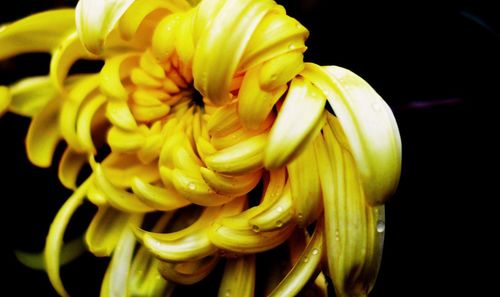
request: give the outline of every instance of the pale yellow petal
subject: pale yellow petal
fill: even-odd
[[[91,52],[98,55],[101,51],[105,40],[109,34],[114,28],[123,14],[134,1],[135,0],[80,0],[76,7],[76,27],[78,31],[78,35],[86,48]]]
[[[325,96],[314,86],[308,80],[298,77],[292,81],[286,97],[275,122],[270,132],[269,141],[266,147],[264,161],[266,168],[277,168],[284,165],[298,155],[302,150],[314,137],[319,130],[315,131],[319,122],[321,121],[326,100]]]
[[[129,214],[115,209],[109,206],[100,206],[97,211],[88,228],[85,235],[85,241],[90,252],[97,256],[110,256],[113,251],[116,247],[118,243],[122,233],[126,227],[130,216]]]
[[[307,77],[324,93],[338,118],[341,129],[345,135],[361,175],[366,198],[371,205],[379,205],[388,199],[394,192],[398,184],[401,170],[401,142],[396,122],[390,108],[376,92],[372,89],[370,85],[361,78],[348,70],[336,66],[322,67],[312,64],[307,64],[302,74]]]

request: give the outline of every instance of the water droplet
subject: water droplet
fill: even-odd
[[[226,297],[232,296],[231,295],[231,290],[229,289],[227,289],[224,295]]]
[[[292,43],[289,44],[289,49],[291,49],[292,50],[296,48],[296,45]]]
[[[276,209],[277,212],[279,213],[283,212],[283,207],[282,206],[278,206]]]
[[[317,255],[319,252],[320,251],[316,248],[315,247],[312,251],[312,255]]]
[[[302,223],[304,218],[302,213],[300,213],[297,215],[297,219],[299,223]]]
[[[253,225],[252,228],[253,231],[257,233],[258,232],[260,232],[260,230],[259,226],[255,225]]]
[[[378,112],[382,109],[381,105],[377,102],[373,102],[371,105],[372,109],[376,112]]]
[[[279,229],[280,228],[283,226],[283,222],[281,220],[277,220],[276,225]]]
[[[377,223],[376,228],[377,232],[381,233],[385,231],[385,222],[383,220],[379,220]]]
[[[190,190],[195,190],[196,189],[196,185],[194,183],[190,183],[189,182],[188,187]]]
[[[307,263],[309,261],[309,257],[306,256],[303,260],[304,263]]]
[[[339,239],[339,232],[338,228],[335,232],[335,240],[338,241],[339,241],[340,237]]]

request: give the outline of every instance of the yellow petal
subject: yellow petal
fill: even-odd
[[[76,131],[78,118],[82,105],[87,98],[98,86],[99,81],[98,79],[98,75],[87,76],[79,77],[77,81],[68,89],[68,97],[63,101],[60,115],[59,128],[65,141],[67,142],[69,146],[78,151],[83,151],[81,143]]]
[[[132,184],[131,186],[133,191],[144,203],[149,205],[153,207],[158,210],[167,211],[177,209],[189,205],[191,202],[185,199],[176,192],[176,191],[162,187],[149,184],[149,183],[144,182],[141,178],[137,177],[132,180]]]
[[[271,59],[263,63],[262,67],[259,73],[259,82],[262,89],[270,91],[287,83],[297,75],[304,67],[302,51],[294,50]]]
[[[269,140],[265,152],[264,163],[266,168],[277,168],[285,164],[295,157],[314,137],[316,133],[315,129],[322,118],[324,108],[326,100],[325,96],[307,80],[297,77],[292,81],[287,95],[270,132]]]
[[[293,204],[296,212],[297,222],[301,227],[306,227],[311,223],[317,220],[323,210],[320,182],[320,173],[317,165],[314,146],[311,142],[298,157],[288,164],[287,168],[291,189]],[[320,136],[319,136],[312,142],[319,141]]]
[[[0,86],[0,118],[7,110],[11,102],[12,98],[9,88],[4,86]]]
[[[76,184],[77,178],[83,166],[87,161],[87,155],[76,152],[68,147],[63,154],[59,163],[58,171],[58,175],[59,179],[63,185],[69,189],[76,189]]]
[[[60,44],[53,52],[51,61],[50,66],[50,76],[53,82],[60,91],[63,87],[64,78],[65,79],[71,66],[79,59],[88,59],[95,58],[87,52],[81,43],[76,32],[73,32],[63,39]]]
[[[31,77],[21,80],[10,86],[10,94],[11,98],[9,110],[14,113],[25,116],[33,116],[41,110],[50,100],[54,99],[58,92],[49,77],[45,76],[39,76],[35,77]]]
[[[204,29],[204,32],[196,43],[196,49],[193,61],[193,75],[196,89],[211,101],[217,105],[221,105],[225,103],[229,100],[229,91],[232,79],[237,68],[241,57],[246,47],[248,40],[259,23],[267,12],[274,4],[272,1],[262,0],[257,1],[253,0],[227,0],[217,13],[210,16],[210,21]]]
[[[138,126],[136,121],[133,115],[127,102],[123,101],[109,101],[106,106],[106,116],[113,125],[118,127],[124,130],[135,130]]]
[[[371,205],[378,205],[387,200],[395,190],[398,184],[401,170],[401,142],[396,122],[390,108],[376,92],[362,78],[347,70],[336,66],[322,67],[312,64],[307,64],[302,74],[307,77],[327,96],[328,100],[340,122],[341,129],[345,134],[357,166],[361,175],[366,198]]]
[[[146,17],[151,14],[154,13],[168,14],[174,12],[185,10],[189,8],[189,4],[187,2],[180,0],[173,1],[153,0],[135,0],[134,2],[123,15],[118,23],[118,27],[124,39],[129,40],[133,37]]]
[[[51,283],[58,293],[62,296],[69,296],[64,287],[60,278],[59,271],[59,263],[61,247],[63,242],[63,236],[70,219],[77,208],[81,205],[84,200],[89,181],[83,183],[63,205],[56,215],[49,229],[46,241],[44,252],[45,263],[48,276]]]
[[[79,237],[64,244],[61,248],[59,263],[60,266],[63,266],[68,263],[74,260],[80,256],[86,251],[86,247],[81,237]],[[46,268],[44,257],[44,252],[36,253],[31,253],[15,250],[15,255],[18,261],[24,265],[32,269],[41,270],[45,270]]]
[[[97,151],[95,147],[93,138],[97,137],[97,133],[93,133],[94,126],[99,124],[99,121],[104,122],[104,108],[106,101],[105,96],[98,94],[87,101],[82,108],[79,115],[76,125],[76,130],[78,139],[83,151],[96,155]]]
[[[100,206],[97,212],[91,222],[85,234],[85,241],[90,252],[97,256],[110,256],[117,245],[123,231],[127,226],[127,222],[130,216],[128,213],[122,212],[108,206]]]
[[[272,292],[269,296],[272,297],[277,297],[296,296],[311,278],[320,264],[322,258],[324,239],[323,241],[324,227],[323,223],[318,222],[313,235],[303,252],[298,260],[286,276]]]
[[[114,186],[119,187],[128,188],[131,186],[133,178],[139,175],[143,181],[149,183],[154,182],[159,180],[159,171],[156,163],[143,164],[135,154],[117,153],[110,153],[102,163],[103,170],[106,177]]]
[[[35,14],[5,26],[0,29],[0,44],[2,45],[0,49],[0,60],[16,55],[31,52],[50,52],[58,47],[63,38],[75,30],[74,17],[74,9],[58,9]]]
[[[126,296],[127,290],[127,284],[129,275],[129,271],[136,242],[136,239],[131,229],[128,224],[135,225],[139,225],[142,218],[138,216],[132,216],[129,220],[127,227],[121,234],[120,239],[114,252],[106,273],[105,280],[107,277],[107,281],[104,281],[101,290],[101,296],[108,296],[112,297],[117,296]]]
[[[191,285],[196,283],[200,281],[206,277],[212,272],[219,262],[220,257],[217,255],[212,255],[203,259],[192,261],[186,261],[178,263],[161,262],[158,269],[162,276],[166,279],[173,282],[184,285]]]
[[[273,107],[285,92],[288,88],[285,84],[280,86],[275,89],[267,91],[261,88],[259,79],[259,75],[261,71],[261,67],[254,67],[247,72],[244,77],[238,95],[238,111],[242,124],[248,129],[258,129],[266,119],[272,111]]]
[[[256,275],[255,255],[248,255],[233,259],[228,259],[225,265],[224,273],[221,282],[219,289],[218,296],[221,297],[231,296],[248,297],[254,296]]]
[[[134,1],[135,0],[109,0],[105,1],[99,0],[80,0],[76,7],[76,27],[83,44],[89,51],[95,54],[99,54],[101,52],[104,42],[108,35],[114,28],[123,14]]]
[[[122,101],[126,101],[128,98],[128,92],[123,85],[121,80],[129,76],[133,69],[139,66],[139,55],[136,53],[124,53],[126,54],[117,55],[107,59],[100,73],[100,86],[102,93],[112,99]]]
[[[59,130],[59,114],[61,103],[60,99],[54,99],[45,106],[33,119],[30,125],[26,139],[26,145],[27,155],[30,161],[37,166],[42,167],[48,167],[51,165],[54,152],[61,138],[61,134]]]
[[[205,162],[208,167],[216,172],[232,174],[236,174],[243,173],[258,169],[263,166],[263,160],[264,156],[263,151],[267,142],[268,137],[267,133],[263,133],[249,138],[237,144],[219,151],[211,155],[206,157]]]
[[[182,14],[176,13],[177,14],[172,14],[165,17],[159,22],[153,34],[152,41],[152,52],[156,59],[160,61],[165,61],[173,52],[175,48],[176,39],[176,35],[175,33],[180,23]]]
[[[154,210],[154,209],[145,204],[137,198],[135,194],[132,194],[122,189],[120,189],[111,184],[104,174],[101,165],[97,164],[95,170],[95,182],[96,186],[100,188],[105,194],[108,201],[112,206],[122,211],[130,213],[139,213],[150,212]]]
[[[259,25],[250,39],[241,60],[240,66],[240,70],[245,70],[273,58],[292,51],[304,52],[306,49],[304,43],[309,34],[308,30],[292,17],[286,15],[283,8],[278,8],[267,14]]]

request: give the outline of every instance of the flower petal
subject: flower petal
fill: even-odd
[[[84,200],[87,188],[90,181],[88,180],[83,183],[63,205],[56,215],[49,229],[46,241],[44,252],[45,263],[48,276],[51,283],[58,293],[62,296],[69,296],[64,287],[60,278],[59,271],[59,263],[61,247],[63,243],[63,236],[70,219],[77,208],[81,205]]]
[[[134,1],[135,0],[80,0],[76,7],[76,27],[78,31],[78,35],[86,48],[91,52],[95,54],[99,54],[103,46],[105,40],[108,35],[114,28],[123,14]]]
[[[127,282],[128,280],[130,267],[136,241],[134,234],[128,224],[124,224],[127,226],[122,233],[119,241],[114,252],[110,263],[106,272],[105,279],[101,288],[101,296],[108,296],[112,297],[119,296],[127,296]],[[134,225],[139,225],[141,220],[141,216],[132,216],[129,220],[129,224]]]
[[[21,80],[10,86],[11,100],[9,108],[9,111],[20,115],[32,117],[37,113],[51,100],[58,94],[57,90],[48,76],[38,76],[36,77],[31,77]]]
[[[340,122],[341,127],[346,137],[362,179],[366,200],[372,205],[379,205],[385,202],[394,192],[398,184],[401,170],[401,142],[398,129],[393,115],[389,107],[377,93],[361,78],[348,70],[335,66],[323,67],[313,64],[307,63],[305,69],[301,74],[309,79],[327,96],[328,100]]]
[[[11,102],[12,98],[9,88],[4,86],[0,86],[0,118],[7,110]]]
[[[255,255],[246,255],[233,259],[228,259],[225,265],[224,272],[219,289],[218,296],[228,296],[232,295],[242,297],[249,297],[254,296],[256,275]]]
[[[229,91],[232,79],[237,68],[241,57],[253,32],[268,10],[272,8],[274,2],[265,0],[226,0],[221,8],[208,18],[204,30],[196,44],[196,49],[193,61],[193,75],[196,89],[210,100],[217,105],[221,105],[225,103],[230,99],[229,95]]]
[[[127,223],[130,217],[129,213],[122,212],[107,205],[104,205],[99,207],[86,232],[85,237],[85,241],[90,252],[97,256],[110,256],[117,244],[124,229],[127,228]]]
[[[78,37],[77,33],[73,32],[60,41],[60,45],[53,51],[52,58],[50,64],[50,76],[53,82],[60,91],[62,91],[64,80],[66,77],[71,66],[79,59],[90,59],[95,57],[89,54],[83,46]]]
[[[57,145],[61,139],[61,134],[58,128],[59,122],[59,113],[61,104],[61,100],[57,99],[54,99],[47,104],[38,114],[34,116],[29,128],[26,140],[26,147],[27,155],[30,161],[37,166],[42,167],[48,167],[51,165],[53,156]]]
[[[315,130],[322,118],[324,108],[326,100],[325,96],[314,86],[308,80],[298,77],[292,81],[287,95],[270,132],[269,141],[265,150],[264,163],[266,168],[277,168],[282,166],[291,160],[313,139],[316,134]]]
[[[77,178],[83,166],[88,160],[86,154],[79,153],[73,150],[69,147],[67,147],[60,160],[58,170],[58,175],[59,179],[63,185],[69,189],[76,189],[76,184]]]
[[[32,52],[50,52],[59,46],[61,40],[75,29],[74,18],[74,9],[58,9],[35,14],[0,28],[0,59],[5,59],[20,54]]]

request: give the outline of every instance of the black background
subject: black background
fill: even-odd
[[[492,279],[495,274],[497,246],[491,241],[498,235],[496,219],[498,148],[494,142],[498,139],[496,107],[499,100],[500,72],[500,13],[494,9],[494,1],[462,1],[444,2],[400,1],[396,4],[383,1],[369,4],[359,1],[283,1],[289,14],[301,21],[311,31],[306,59],[323,65],[340,65],[358,73],[373,86],[392,107],[398,122],[403,143],[403,172],[398,192],[387,205],[386,243],[380,275],[372,296],[471,296],[494,295],[498,290]],[[30,121],[7,113],[0,120],[0,153],[1,169],[0,190],[2,265],[2,290],[16,289],[5,296],[55,296],[44,273],[30,270],[17,263],[13,253],[14,249],[33,251],[41,250],[51,220],[69,193],[58,182],[55,169],[37,169],[27,162],[24,150],[24,137]],[[106,262],[86,254],[62,270],[65,285],[76,296],[96,296]],[[32,57],[24,56],[0,63],[0,84],[10,83],[28,74],[43,74],[47,72],[49,58],[45,54]],[[75,1],[19,0],[0,4],[0,23],[14,20],[33,12],[57,6],[71,6]],[[87,204],[78,214],[71,227],[74,234],[84,231],[86,221],[95,209]],[[210,297],[218,281],[216,275],[204,283],[204,295]],[[179,295],[194,295],[199,293],[182,290]]]

